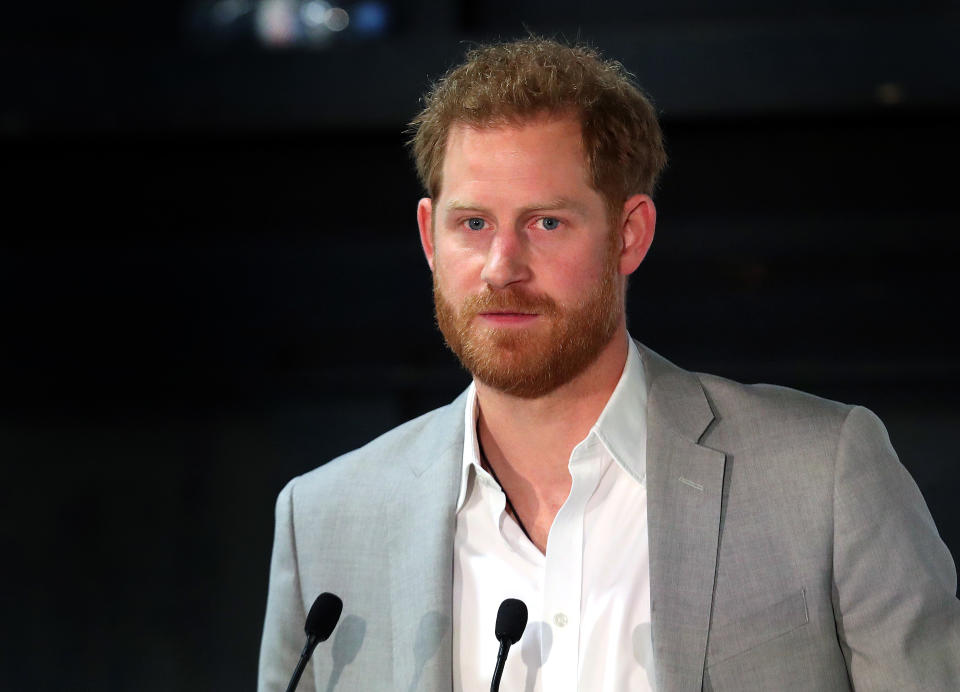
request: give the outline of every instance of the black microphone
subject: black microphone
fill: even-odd
[[[527,623],[528,614],[526,605],[518,599],[508,598],[501,603],[498,611],[495,629],[495,633],[500,645],[495,669],[491,685],[491,692],[498,692],[505,662],[510,647],[521,638]]]
[[[316,598],[306,618],[305,629],[307,639],[292,677],[285,692],[294,692],[302,675],[304,669],[317,644],[329,638],[333,631],[340,617],[343,606],[342,600],[332,593],[324,592]]]

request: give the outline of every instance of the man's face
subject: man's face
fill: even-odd
[[[572,118],[541,118],[522,125],[481,129],[458,124],[450,130],[442,173],[442,190],[437,199],[422,201],[419,216],[422,241],[434,274],[434,293],[437,322],[450,348],[477,380],[499,390],[527,398],[539,397],[570,381],[595,359],[623,323],[623,279],[620,272],[621,236],[611,225],[603,197],[589,185],[578,122]]]

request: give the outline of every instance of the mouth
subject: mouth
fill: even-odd
[[[478,314],[478,318],[488,323],[498,326],[520,326],[531,323],[539,316],[535,313],[514,312],[506,311],[496,311],[494,312],[483,312]]]

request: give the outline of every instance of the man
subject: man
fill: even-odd
[[[629,338],[624,320],[625,279],[640,265],[653,239],[656,215],[651,195],[665,158],[654,110],[620,67],[586,49],[529,39],[477,49],[435,86],[414,124],[417,167],[430,196],[418,204],[420,239],[433,276],[437,322],[448,344],[473,376],[473,384],[455,402],[395,429],[361,449],[292,481],[280,494],[260,671],[260,690],[283,689],[303,643],[302,623],[313,598],[323,590],[342,595],[345,615],[328,648],[319,650],[301,684],[302,689],[488,690],[498,646],[493,634],[498,604],[508,596],[525,601],[531,620],[505,666],[503,690],[736,690],[957,689],[960,684],[960,614],[954,565],[912,480],[897,460],[880,422],[869,411],[770,386],[749,386],[681,370]]]

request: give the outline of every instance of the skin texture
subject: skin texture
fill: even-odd
[[[443,167],[443,188],[436,199],[421,199],[417,212],[421,243],[434,278],[438,322],[449,344],[475,376],[480,413],[479,432],[486,455],[535,544],[544,552],[552,520],[569,493],[571,481],[567,466],[572,448],[587,435],[616,385],[625,363],[628,345],[624,313],[625,277],[638,268],[652,241],[656,217],[653,201],[641,193],[625,199],[619,218],[610,220],[604,198],[591,186],[582,148],[579,122],[570,116],[543,116],[515,125],[479,128],[456,123],[449,133]]]

